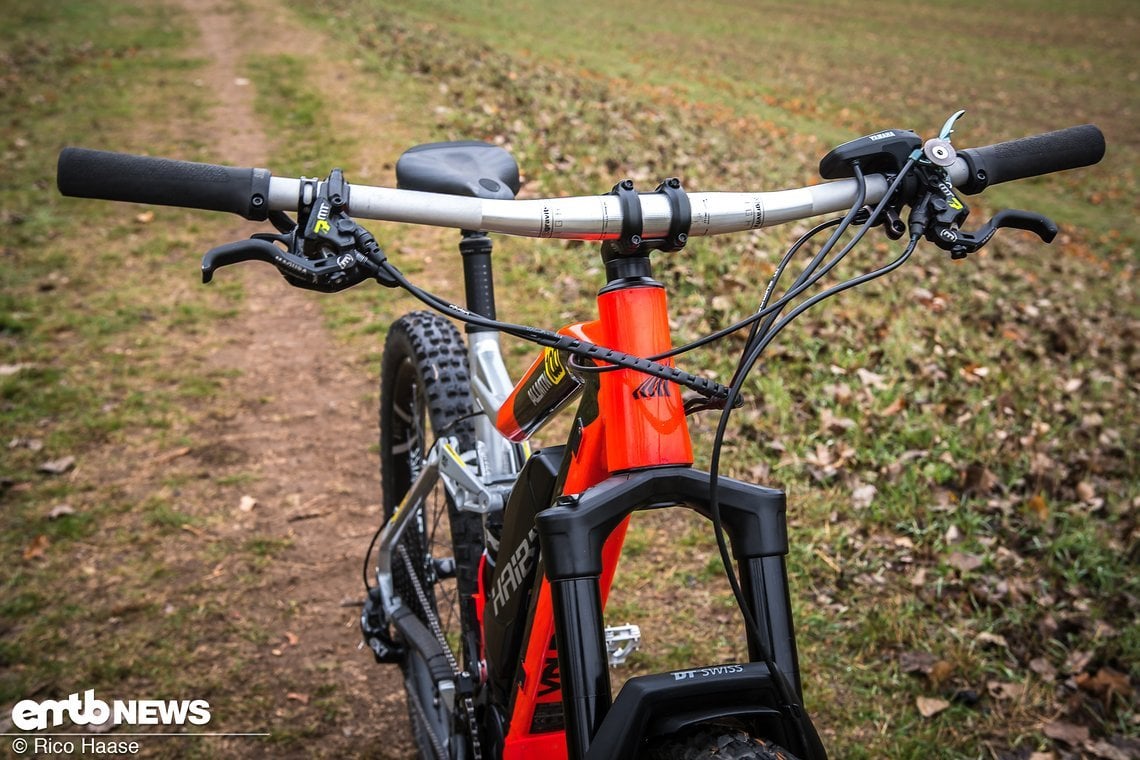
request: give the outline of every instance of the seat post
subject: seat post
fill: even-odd
[[[469,311],[490,319],[496,319],[492,259],[493,241],[483,232],[463,230],[459,250],[462,256],[465,285],[466,306]],[[466,328],[467,333],[486,332],[494,332],[493,328],[472,325],[468,324]]]

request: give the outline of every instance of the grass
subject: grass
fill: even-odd
[[[814,181],[814,164],[830,145],[888,124],[933,131],[959,105],[970,109],[956,139],[976,145],[1090,119],[1106,129],[1111,153],[1100,168],[1001,188],[984,202],[1042,210],[1066,224],[1059,245],[1046,249],[1010,235],[958,267],[925,248],[899,276],[841,297],[792,326],[749,383],[750,405],[735,415],[729,472],[782,485],[790,494],[792,580],[808,704],[834,757],[1009,757],[1070,749],[1046,739],[1041,727],[1058,717],[1083,724],[1104,741],[1136,736],[1135,701],[1102,701],[1075,680],[1105,667],[1140,678],[1136,562],[1135,228],[1136,165],[1134,13],[1123,3],[1021,3],[922,8],[924,26],[965,31],[931,38],[904,3],[718,7],[634,1],[621,9],[587,0],[557,18],[528,0],[481,5],[426,2],[397,7],[353,0],[301,8],[312,33],[332,36],[351,69],[343,85],[299,55],[248,60],[259,112],[276,136],[274,171],[319,175],[340,164],[350,179],[392,185],[391,165],[401,149],[417,142],[474,137],[502,142],[520,159],[528,195],[601,192],[626,175],[645,185],[676,172],[690,189],[776,188]],[[255,716],[272,711],[271,685],[226,637],[269,644],[280,637],[215,602],[212,568],[250,587],[289,541],[265,535],[218,539],[218,523],[178,496],[199,475],[176,467],[138,516],[130,487],[99,487],[82,477],[40,475],[42,461],[73,453],[82,472],[101,445],[145,438],[152,453],[193,447],[188,421],[226,388],[226,375],[203,375],[194,349],[243,297],[232,277],[194,294],[185,249],[200,233],[200,217],[165,209],[143,222],[138,209],[58,200],[45,178],[58,148],[67,143],[199,155],[207,141],[185,125],[207,100],[194,86],[186,16],[164,7],[101,2],[11,5],[3,49],[6,183],[0,202],[7,235],[0,256],[0,363],[28,365],[0,379],[0,420],[19,445],[4,450],[0,548],[10,560],[0,578],[0,705],[80,681],[96,688],[146,683],[171,694],[201,688],[220,715]],[[741,658],[739,626],[708,531],[701,522],[654,511],[634,519],[609,617],[642,624],[647,639],[627,674]],[[679,340],[691,339],[752,309],[785,243],[804,229],[790,227],[763,234],[693,242],[683,254],[658,261],[658,276],[670,286]],[[551,326],[587,317],[600,272],[587,246],[502,240],[495,253],[503,317]],[[362,289],[322,301],[332,331],[376,373],[378,332],[410,302]],[[394,261],[418,282],[460,298],[450,233],[376,226]],[[77,615],[108,622],[146,616],[148,625],[84,631],[87,657],[71,653],[64,632]],[[740,342],[684,360],[726,378]],[[926,719],[914,707],[917,697],[949,698],[971,690],[979,697]],[[171,608],[158,588],[173,583],[195,593],[199,606]],[[205,570],[170,552],[172,545],[204,540]],[[273,740],[297,752],[316,736],[306,724]],[[904,667],[916,652],[947,664],[943,676]],[[179,367],[160,361],[163,342],[188,347]],[[989,682],[1026,688],[1019,701],[992,696]],[[507,357],[517,370],[534,354],[529,346],[509,345]],[[848,271],[891,253],[877,240]],[[318,692],[323,715],[338,715],[338,695]],[[61,578],[83,590],[84,602],[58,596]],[[218,485],[238,485],[253,477],[238,470],[221,475]],[[48,521],[47,510],[70,502],[78,514]],[[22,558],[42,535],[48,544],[43,560]],[[860,483],[877,489],[868,503],[852,498]],[[1038,659],[1059,671],[1052,679],[1031,668]],[[390,104],[382,122],[368,98]],[[227,685],[246,680],[240,699]]]

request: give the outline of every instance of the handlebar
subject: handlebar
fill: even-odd
[[[310,202],[317,189],[317,180],[272,177],[266,169],[238,168],[68,147],[59,154],[57,181],[62,195],[146,203],[231,212],[252,220],[264,220],[269,211],[295,211]],[[524,200],[495,200],[359,185],[348,186],[346,211],[358,218],[467,229],[529,237],[586,240],[612,240],[620,238],[622,226],[621,200],[611,195]],[[947,171],[954,185],[973,194],[992,184],[1094,164],[1104,156],[1105,140],[1095,125],[1085,125],[979,148],[962,150]],[[742,193],[712,192],[688,194],[692,217],[689,235],[713,235],[761,228],[847,209],[856,200],[858,183],[852,178],[807,187],[771,192]],[[656,193],[640,194],[644,237],[663,238],[670,230],[671,210],[668,198]],[[887,176],[872,173],[866,177],[866,204],[880,201],[888,188]]]

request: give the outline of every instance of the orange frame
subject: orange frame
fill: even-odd
[[[561,495],[579,494],[616,473],[668,465],[689,466],[694,460],[680,389],[674,384],[628,368],[599,371],[596,384],[586,383],[586,394],[597,393],[596,403],[587,396],[579,406],[581,433],[571,454]],[[504,760],[567,757],[565,730],[534,731],[535,712],[562,702],[557,653],[552,647],[554,624],[550,585],[542,576],[524,649],[521,681],[517,686],[503,753]],[[655,356],[672,348],[665,289],[649,279],[633,283],[606,289],[598,296],[599,319],[566,327],[562,333],[635,356]],[[604,607],[617,567],[629,519],[612,532],[603,549],[603,570],[600,581],[601,599]],[[526,385],[534,372],[541,371],[545,361],[540,357],[516,387],[515,394]],[[517,425],[507,412],[501,419],[503,433],[517,431]],[[597,409],[592,419],[584,419],[583,410]],[[503,408],[512,408],[514,393]]]

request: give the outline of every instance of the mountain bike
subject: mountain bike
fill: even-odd
[[[962,199],[993,184],[1094,164],[1104,156],[1104,137],[1092,124],[959,152],[950,139],[958,112],[928,141],[903,128],[882,130],[841,145],[820,161],[821,185],[771,192],[686,192],[674,177],[643,193],[626,179],[601,196],[519,199],[519,169],[506,149],[479,142],[432,143],[411,148],[397,162],[397,189],[349,184],[338,168],[323,179],[274,177],[268,172],[67,147],[59,157],[58,185],[65,195],[233,212],[277,229],[209,250],[201,267],[205,283],[223,266],[250,260],[269,262],[294,286],[333,293],[369,280],[408,291],[431,309],[402,316],[388,331],[382,359],[379,412],[384,519],[365,555],[366,599],[360,622],[363,638],[379,662],[400,665],[413,735],[423,758],[827,757],[803,700],[785,557],[788,551],[785,493],[720,475],[721,448],[731,412],[741,404],[744,380],[776,336],[794,319],[820,301],[900,268],[923,239],[960,259],[983,247],[1001,227],[1029,230],[1048,243],[1058,231],[1053,221],[1035,213],[1004,209],[974,232],[962,228],[970,211]],[[637,646],[635,626],[605,626],[604,610],[633,511],[685,507],[708,519],[742,618],[748,660],[631,677],[614,697],[607,669]],[[681,255],[690,236],[726,234],[836,213],[799,238],[779,262],[753,314],[692,344],[673,346],[665,286],[653,278],[652,256]],[[497,319],[490,233],[598,242],[605,275],[597,294],[597,318],[551,331]],[[467,306],[456,306],[412,284],[389,260],[358,218],[458,228]],[[876,227],[902,246],[895,260],[809,296],[809,291]],[[678,368],[677,356],[743,329],[748,333],[732,379],[723,384]],[[703,411],[719,413],[708,471],[695,469],[687,416]],[[542,349],[517,384],[509,379],[499,344],[503,334],[536,343]],[[566,443],[531,451],[530,436],[577,398],[578,404]],[[777,298],[776,290],[794,256],[826,232],[827,237]]]

